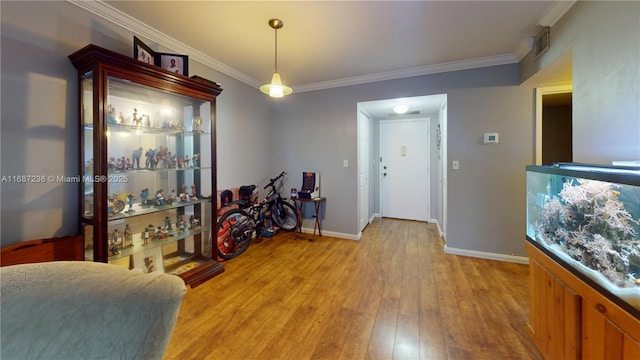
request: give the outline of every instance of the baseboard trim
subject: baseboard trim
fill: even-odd
[[[444,249],[445,253],[449,254],[465,256],[501,261],[523,264],[528,264],[529,262],[528,257],[525,257],[510,255],[485,252],[463,249],[449,247],[445,244]]]
[[[336,232],[323,230],[322,232],[323,236],[327,236],[346,239],[353,240],[360,240],[361,234],[361,233],[357,235]],[[311,234],[315,233],[313,228],[308,228],[302,227],[300,232],[307,234]],[[316,230],[316,236],[318,233],[317,228]]]
[[[434,223],[437,227],[439,236],[444,238],[442,228],[441,228],[439,223],[437,219],[431,219],[430,218],[429,223]]]

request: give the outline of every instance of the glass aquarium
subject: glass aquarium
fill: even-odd
[[[637,313],[640,308],[640,168],[613,166],[595,166],[570,163],[545,166],[527,166],[527,240],[553,258],[570,271],[593,286],[622,307]]]

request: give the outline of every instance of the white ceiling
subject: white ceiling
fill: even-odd
[[[132,30],[152,48],[158,43],[255,87],[269,82],[274,71],[274,30],[267,25],[269,18],[280,18],[285,26],[278,32],[278,68],[283,82],[297,92],[447,71],[517,62],[526,54],[540,25],[550,26],[568,10],[574,1],[105,1],[101,2],[79,2],[75,4]]]

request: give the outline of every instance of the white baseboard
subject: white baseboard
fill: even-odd
[[[444,234],[443,233],[439,223],[437,219],[431,219],[430,218],[429,223],[433,223],[436,224],[438,231],[438,233],[442,238]]]
[[[493,253],[462,249],[456,248],[452,248],[445,245],[444,248],[445,253],[449,254],[465,256],[501,261],[525,264],[529,263],[528,257],[515,256],[511,255]]]
[[[322,232],[323,236],[327,236],[346,239],[353,240],[360,240],[361,234],[361,233],[357,235],[328,231],[323,230]],[[312,234],[314,233],[314,229],[312,228],[308,228],[302,227],[301,229],[302,233],[308,234]],[[318,233],[317,228],[316,230],[316,236]]]

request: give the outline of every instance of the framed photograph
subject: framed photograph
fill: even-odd
[[[155,63],[156,53],[149,47],[141,41],[141,40],[134,36],[134,53],[133,57],[138,60],[148,64],[154,65]]]
[[[174,54],[160,53],[156,53],[155,65],[172,72],[181,75],[188,76],[188,56],[184,55]]]
[[[143,273],[164,273],[163,263],[162,248],[160,247],[156,247],[134,254],[133,263],[135,269],[141,269]]]

